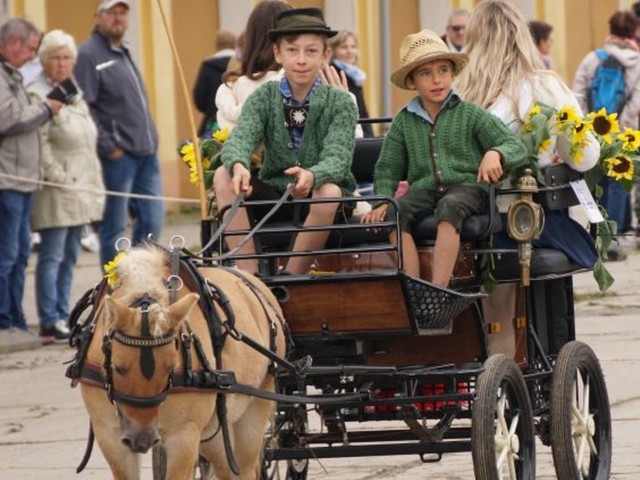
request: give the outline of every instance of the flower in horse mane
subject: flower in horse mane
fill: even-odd
[[[103,268],[105,273],[104,276],[107,280],[109,286],[114,287],[117,283],[119,279],[117,270],[119,262],[124,258],[126,252],[119,252],[112,260],[105,264]]]
[[[200,148],[205,188],[210,189],[212,185],[213,177],[215,171],[221,164],[221,160],[220,156],[223,145],[228,138],[230,132],[228,128],[220,129],[216,125],[210,137],[198,139],[197,142]],[[190,183],[197,185],[200,181],[197,167],[195,146],[192,141],[188,140],[181,143],[178,147],[178,151],[189,170],[189,177]]]

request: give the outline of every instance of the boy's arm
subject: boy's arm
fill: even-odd
[[[315,177],[314,189],[326,183],[342,184],[344,180],[350,173],[352,159],[355,146],[355,131],[358,115],[356,107],[345,93],[339,96],[334,105],[335,112],[331,118],[331,122],[327,129],[327,133],[322,141],[322,150],[319,155],[320,161],[309,169]]]
[[[502,121],[493,115],[485,111],[482,120],[476,123],[480,128],[479,136],[480,143],[485,151],[494,150],[500,154],[502,166],[505,174],[522,165],[526,162],[527,154],[526,148],[519,138],[513,133],[508,128]]]
[[[395,193],[399,183],[402,179],[407,169],[407,151],[403,133],[403,122],[398,116],[392,123],[392,124],[383,144],[379,158],[375,165],[374,176],[374,194],[393,197]]]
[[[233,174],[233,164],[240,163],[247,169],[251,169],[251,157],[257,146],[263,142],[264,136],[264,132],[267,121],[267,113],[270,103],[269,90],[264,88],[260,88],[249,96],[243,105],[242,111],[238,123],[225,143],[221,153],[221,159],[223,164],[229,172]]]

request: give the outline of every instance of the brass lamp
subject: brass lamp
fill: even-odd
[[[519,180],[517,188],[520,192],[520,198],[512,203],[509,207],[507,215],[507,229],[509,236],[518,243],[518,251],[519,261],[521,268],[521,277],[522,285],[526,286],[530,286],[530,271],[532,251],[532,240],[538,238],[544,226],[544,212],[539,204],[533,201],[533,194],[538,191],[537,183],[530,169],[525,169],[523,176]]]

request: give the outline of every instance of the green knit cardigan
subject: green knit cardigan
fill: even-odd
[[[266,146],[259,178],[278,190],[283,192],[292,181],[292,177],[282,174],[287,168],[298,166],[312,171],[315,177],[314,189],[329,182],[337,185],[347,192],[353,192],[357,184],[350,168],[355,144],[355,131],[358,114],[355,104],[347,92],[320,83],[310,99],[309,110],[300,151],[295,153],[285,121],[283,98],[279,90],[279,82],[271,81],[258,88],[245,102],[237,125],[223,147],[221,157],[224,165],[231,173],[233,164],[239,162],[249,169],[252,152],[262,143]]]
[[[383,145],[379,160],[376,164],[374,178],[374,190],[377,195],[393,196],[400,181],[406,178],[411,188],[435,190],[436,182],[433,165],[439,170],[442,185],[478,185],[477,179],[478,169],[483,156],[488,150],[496,150],[501,154],[505,173],[525,163],[527,152],[520,139],[506,127],[501,120],[475,104],[455,99],[440,111],[433,124],[404,108],[395,117]]]

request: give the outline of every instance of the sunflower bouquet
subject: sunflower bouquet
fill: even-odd
[[[198,139],[202,163],[204,182],[205,189],[209,190],[212,185],[215,170],[221,165],[221,150],[229,135],[229,128],[219,129],[216,125],[210,137]],[[189,170],[189,175],[190,183],[197,185],[200,181],[196,160],[196,153],[194,144],[191,140],[187,140],[180,143],[178,147],[178,151],[183,161]]]
[[[621,132],[617,119],[617,113],[608,114],[604,108],[597,112],[591,112],[584,116],[579,116],[574,108],[567,106],[557,109],[537,102],[529,111],[520,130],[520,138],[528,149],[530,162],[525,167],[533,169],[540,184],[544,186],[544,180],[539,170],[537,159],[544,154],[550,154],[552,134],[557,134],[556,150],[569,155],[576,165],[580,164],[583,160],[585,149],[589,143],[589,135],[593,135],[600,143],[600,154],[597,165],[585,173],[585,179],[596,194],[596,200],[601,196],[601,189],[598,184],[605,178],[615,179],[628,191],[632,188],[636,175],[636,166],[638,162],[638,151],[640,147],[640,131],[626,128]],[[520,175],[522,171],[514,172],[514,177]]]
[[[553,161],[554,149],[565,159],[571,158],[574,164],[579,165],[584,159],[585,152],[592,141],[590,137],[594,137],[599,143],[600,152],[597,164],[584,173],[584,178],[597,201],[601,198],[603,190],[600,183],[605,179],[611,179],[618,182],[628,192],[635,182],[640,146],[640,131],[626,128],[621,132],[616,113],[608,113],[603,109],[580,117],[574,108],[567,106],[557,109],[537,102],[529,111],[520,129],[520,137],[529,152],[529,163],[512,174],[512,180],[519,178],[524,168],[530,168],[534,172],[540,185],[544,185],[544,178],[539,169],[538,160],[548,154]],[[613,279],[602,262],[617,231],[616,222],[608,219],[605,208],[599,207],[605,221],[596,224],[596,248],[601,258],[594,267],[594,276],[603,292],[612,284]],[[551,144],[555,134],[556,145]]]

